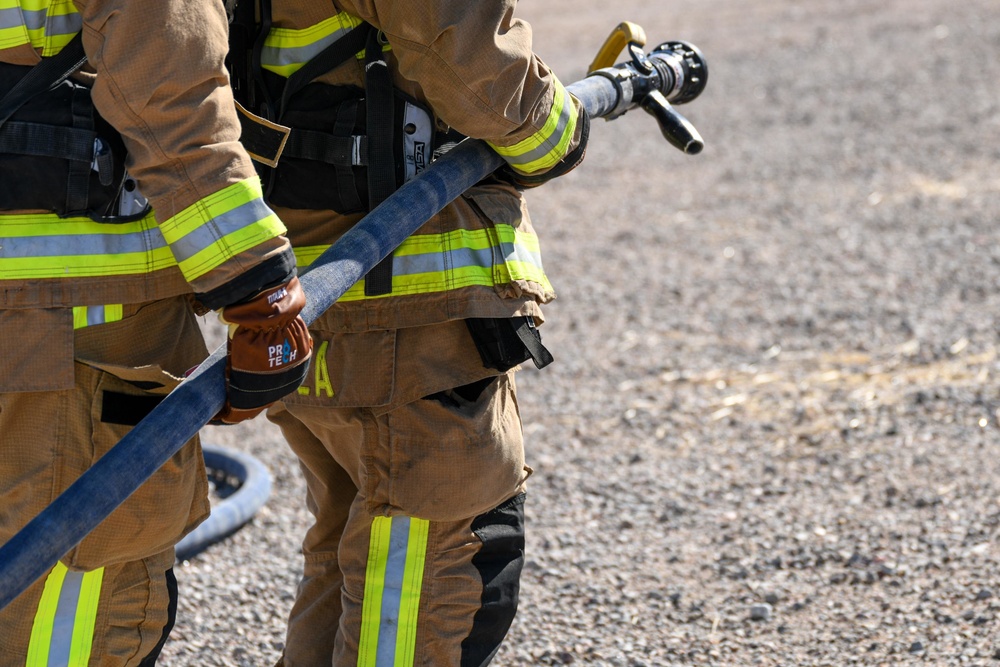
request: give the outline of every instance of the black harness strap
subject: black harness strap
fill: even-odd
[[[373,31],[369,36],[366,51],[365,84],[366,90],[366,123],[368,138],[368,159],[369,211],[373,209],[395,191],[394,127],[393,114],[394,105],[391,76],[382,51],[382,43],[379,32]],[[367,273],[365,280],[365,296],[377,296],[392,292],[392,254],[389,254]]]
[[[342,197],[344,205],[350,210],[363,210],[360,194],[355,186],[355,177],[352,165],[339,165],[335,167],[336,186]],[[334,135],[345,136],[350,135],[356,123],[359,112],[360,100],[355,99],[340,105],[334,127]],[[358,156],[367,166],[368,154],[367,137],[364,137],[364,145]]]
[[[62,83],[87,61],[82,44],[82,33],[78,33],[57,55],[42,60],[42,62],[32,68],[25,76],[0,99],[0,127],[4,124],[17,109],[33,97]]]
[[[93,158],[95,133],[66,127],[58,127],[29,122],[9,121],[0,130],[0,153],[64,158],[68,160],[85,162],[89,166]]]
[[[251,73],[253,78],[252,90],[257,108],[253,110],[268,120],[275,120],[275,111],[268,88],[263,78],[262,53],[265,41],[269,33],[272,23],[270,0],[260,0],[259,5],[259,20],[254,19],[257,31],[256,36],[251,52]]]
[[[91,162],[70,161],[68,168],[66,208],[70,211],[87,211],[89,195]],[[71,111],[73,128],[79,131],[85,131],[92,126],[92,121],[94,108],[90,97],[89,90],[77,86],[73,91]]]
[[[333,42],[289,77],[283,90],[279,110],[279,119],[283,115],[289,98],[319,76],[333,69],[364,49],[366,43],[373,28],[370,24],[362,23],[340,38]]]
[[[339,167],[364,166],[368,165],[368,138],[364,136],[335,136],[322,132],[307,130],[293,129],[283,152],[285,156],[319,161]]]

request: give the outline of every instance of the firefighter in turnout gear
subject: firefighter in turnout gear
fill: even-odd
[[[231,424],[253,416],[301,383],[313,348],[300,313],[305,301],[283,224],[263,200],[259,177],[238,139],[240,131],[224,61],[227,50],[227,18],[222,3],[163,0],[139,2],[120,0],[0,0],[0,335],[6,343],[0,363],[0,544],[9,540],[153,408],[207,353],[194,313],[217,310],[230,327],[226,403],[217,421]],[[188,443],[52,569],[0,612],[0,667],[52,665],[126,667],[153,665],[172,627],[177,604],[173,545],[208,515],[207,480],[197,439]]]
[[[515,616],[523,557],[526,466],[513,374],[523,361],[543,366],[552,360],[538,334],[542,305],[554,298],[521,191],[573,169],[583,157],[588,127],[586,112],[531,49],[530,26],[512,17],[515,0],[394,2],[390,0],[242,0],[232,3],[230,66],[236,97],[246,111],[242,139],[257,160],[268,201],[287,225],[300,268],[308,265],[391,192],[464,137],[487,140],[506,161],[504,169],[475,186],[426,223],[310,326],[316,350],[304,386],[267,410],[300,460],[314,523],[303,540],[304,572],[290,616],[283,657],[283,667],[334,665],[469,667],[490,663]]]

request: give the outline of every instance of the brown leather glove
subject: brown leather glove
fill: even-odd
[[[312,340],[306,324],[299,315],[305,304],[305,294],[297,278],[293,277],[289,282],[263,291],[248,300],[222,308],[219,312],[221,322],[229,325],[226,374],[227,382],[227,399],[223,408],[213,420],[225,424],[234,424],[254,417],[276,401],[299,387],[305,378],[312,349]]]

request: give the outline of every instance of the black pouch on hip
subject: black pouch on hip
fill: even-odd
[[[465,320],[485,367],[494,369],[504,372],[530,359],[539,370],[554,361],[551,353],[542,345],[540,333],[535,326],[532,317],[516,317],[514,318],[471,318]]]

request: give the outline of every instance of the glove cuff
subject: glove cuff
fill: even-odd
[[[225,284],[207,292],[195,295],[196,300],[205,312],[214,310],[251,299],[261,292],[272,287],[286,283],[296,276],[296,262],[294,253],[290,248],[269,258]]]

